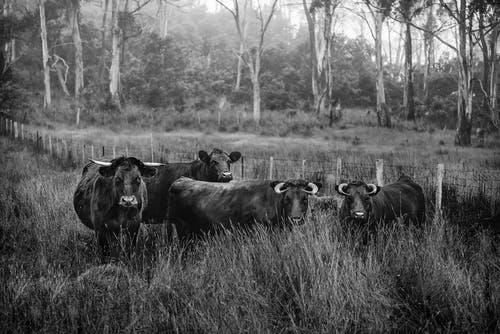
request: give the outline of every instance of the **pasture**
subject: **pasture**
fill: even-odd
[[[446,218],[433,220],[433,210],[429,209],[427,223],[423,229],[398,224],[381,228],[373,239],[363,246],[355,231],[340,223],[334,212],[316,209],[304,225],[293,230],[270,233],[262,228],[250,234],[237,231],[208,238],[189,249],[167,244],[163,226],[142,226],[135,255],[129,260],[123,257],[111,265],[100,265],[94,233],[78,221],[72,205],[72,195],[80,176],[82,164],[66,165],[44,152],[37,152],[31,146],[2,137],[0,143],[4,166],[0,172],[0,211],[1,265],[0,320],[4,332],[207,332],[422,332],[479,332],[500,330],[500,260],[495,239],[488,230],[479,229],[475,221],[467,222],[470,228],[461,228],[457,222]],[[226,150],[245,148],[244,154],[280,154],[296,159],[317,159],[334,154],[332,146],[352,141],[352,137],[344,141],[321,138],[261,138],[250,135],[227,135],[185,132],[177,136],[172,133],[154,134],[171,149],[181,147],[187,151],[221,145]],[[488,166],[498,163],[492,151],[468,148],[449,153],[463,157],[461,164]],[[80,139],[89,142],[107,136],[123,146],[125,135],[96,129]],[[131,147],[148,151],[148,134],[139,134],[135,137],[127,137]],[[408,149],[393,150],[391,145],[385,152],[376,151],[376,155],[405,159],[410,165]],[[350,159],[370,158],[369,137],[360,139],[363,147],[352,152]],[[396,128],[386,136],[378,136],[376,140],[397,143]],[[83,132],[57,129],[58,136],[84,136]],[[434,161],[442,157],[431,150],[428,161]],[[442,133],[424,134],[438,141]],[[344,147],[346,158],[351,147]],[[432,197],[432,189],[425,196]]]

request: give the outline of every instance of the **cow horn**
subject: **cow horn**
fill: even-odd
[[[337,186],[339,187],[337,188],[339,193],[346,196],[350,196],[350,194],[346,193],[343,189],[347,186],[349,185],[347,183],[343,183]]]
[[[100,166],[103,166],[108,167],[112,165],[112,163],[110,162],[108,162],[96,160],[89,158],[88,160]]]
[[[165,163],[149,162],[144,162],[144,165],[148,167],[155,167],[166,166],[166,164]]]
[[[302,191],[303,191],[309,194],[313,195],[317,193],[319,189],[317,185],[311,182],[309,182],[307,186],[309,188],[311,188],[311,190],[307,190],[303,189]]]
[[[281,189],[284,187],[285,183],[286,182],[281,182],[277,184],[276,184],[274,188],[274,191],[279,194],[280,194],[287,191],[288,189],[289,188]]]
[[[369,190],[368,195],[371,195],[376,193],[377,191],[378,190],[376,185],[374,184],[367,184],[368,189],[370,189],[370,192]]]

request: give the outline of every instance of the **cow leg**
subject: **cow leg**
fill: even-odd
[[[109,259],[110,255],[110,251],[109,238],[106,232],[101,230],[97,230],[96,233],[98,244],[99,251],[102,263],[107,263]]]

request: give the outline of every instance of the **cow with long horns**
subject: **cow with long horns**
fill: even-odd
[[[381,221],[386,222],[390,222],[398,218],[419,223],[425,222],[425,200],[422,188],[409,177],[404,175],[399,178],[397,182],[381,187],[374,184],[367,184],[361,181],[356,181],[348,183],[343,183],[335,187],[338,193],[345,197],[340,210],[340,217],[343,221],[347,220],[365,225],[374,225],[371,223]]]
[[[232,181],[228,183],[213,183],[193,180],[187,177],[182,177],[172,184],[169,193],[169,209],[168,220],[175,226],[180,240],[205,233],[212,232],[222,227],[227,229],[234,226],[249,227],[259,222],[272,226],[291,226],[304,223],[308,207],[308,196],[316,194],[321,187],[320,183],[301,180],[275,181]]]
[[[232,152],[228,154],[219,149],[214,148],[210,154],[202,150],[198,152],[199,159],[188,163],[170,163],[158,169],[158,174],[153,178],[146,180],[149,202],[143,213],[143,218],[144,222],[154,224],[159,224],[163,223],[167,215],[168,207],[168,190],[174,181],[183,176],[198,180],[212,182],[230,182],[233,178],[230,169],[230,165],[240,159],[241,153],[237,151]]]
[[[119,241],[124,231],[127,236],[127,250],[129,255],[135,245],[137,234],[142,218],[142,213],[147,203],[147,192],[143,178],[149,178],[155,175],[158,167],[164,165],[159,163],[145,163],[133,157],[120,157],[107,162],[89,159],[91,162],[84,167],[81,179],[74,194],[73,202],[75,210],[82,223],[96,232],[101,255],[104,259],[110,255],[110,246]]]

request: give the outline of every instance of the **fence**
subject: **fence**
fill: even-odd
[[[279,157],[259,157],[247,155],[232,165],[232,171],[235,179],[277,179],[300,178],[323,183],[322,193],[326,195],[335,195],[334,185],[351,180],[358,179],[383,185],[395,181],[403,174],[410,176],[423,187],[430,208],[434,209],[437,214],[443,214],[461,221],[465,221],[483,216],[488,216],[500,209],[500,170],[468,169],[440,164],[436,166],[421,166],[395,162],[389,163],[381,158],[369,163],[339,157],[321,160],[287,159]],[[197,159],[197,152],[174,152],[155,142],[152,133],[148,139],[148,148],[144,145],[108,143],[100,144],[92,140],[76,140],[72,138],[59,138],[47,130],[37,130],[7,118],[0,117],[0,134],[28,144],[38,151],[50,154],[62,164],[74,167],[83,166],[90,158],[111,159],[121,155],[134,156],[144,161],[171,162],[189,162]]]

